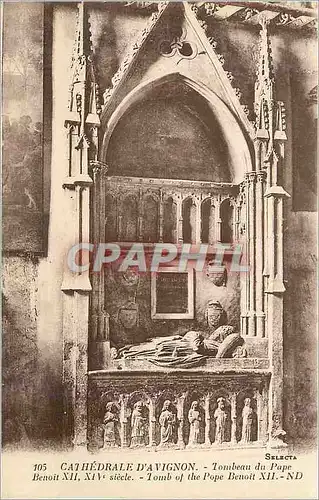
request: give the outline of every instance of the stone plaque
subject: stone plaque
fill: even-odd
[[[176,268],[160,268],[157,273],[152,273],[152,286],[151,290],[152,306],[152,319],[193,319],[194,315],[194,279],[193,270],[181,272]]]

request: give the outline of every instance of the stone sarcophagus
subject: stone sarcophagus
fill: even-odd
[[[266,370],[256,370],[250,374],[226,372],[225,366],[221,371],[213,373],[194,371],[167,373],[137,373],[133,375],[131,371],[116,373],[95,372],[90,374],[90,388],[89,395],[90,415],[88,439],[91,451],[141,447],[147,449],[173,448],[171,449],[223,447],[263,446],[267,443],[268,421],[268,402],[269,376]]]

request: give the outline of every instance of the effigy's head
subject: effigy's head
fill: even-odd
[[[250,407],[251,403],[251,399],[249,398],[245,398],[244,402],[245,406],[246,406]]]
[[[191,407],[192,410],[196,410],[198,407],[198,400],[197,402],[196,400],[192,402]]]

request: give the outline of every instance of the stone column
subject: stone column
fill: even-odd
[[[117,200],[117,232],[118,240],[121,241],[122,241],[123,233],[123,218],[122,211],[123,203],[121,197]]]
[[[74,413],[76,398],[76,371],[78,351],[77,332],[74,323],[69,320],[73,313],[74,297],[73,291],[68,293],[64,293],[63,300],[63,311],[68,313],[63,315],[63,386],[64,390],[63,395],[64,418],[63,427],[63,438],[64,444],[68,447],[73,446],[75,433],[74,432]]]
[[[201,242],[201,223],[202,225],[201,216],[201,200],[199,196],[197,197],[196,195],[195,201],[196,209],[196,213],[195,232],[195,242],[196,244],[200,244]]]
[[[138,237],[138,241],[143,241],[143,199],[142,190],[140,187],[139,191],[138,202],[138,225],[137,229]]]
[[[76,313],[79,320],[77,323],[77,343],[78,353],[76,365],[76,395],[75,402],[74,425],[74,439],[73,441],[75,446],[87,446],[87,391],[88,383],[87,379],[88,359],[88,329],[89,313],[88,294],[85,292],[75,292],[74,298],[76,303]]]
[[[278,283],[282,284],[283,291],[285,291],[284,281],[283,276],[283,200],[282,196],[277,198],[275,203],[276,207],[277,222],[276,229],[277,248],[276,255],[276,279]]]
[[[183,202],[182,195],[180,194],[175,197],[176,203],[176,243],[180,245],[183,241],[183,215],[182,208]]]
[[[69,101],[65,116],[65,124],[69,133],[68,137],[66,175],[63,187],[69,199],[71,210],[70,245],[90,243],[90,192],[93,181],[89,173],[89,159],[96,159],[97,151],[97,129],[100,124],[99,114],[101,110],[98,102],[94,68],[92,64],[89,26],[85,3],[81,1],[78,5],[77,27],[73,55],[71,63],[72,79],[69,89]],[[87,260],[83,262],[84,256],[80,252],[78,265],[82,266],[76,272],[66,267],[61,288],[63,295],[63,346],[64,352],[63,383],[67,389],[65,393],[66,409],[70,412],[69,425],[67,432],[71,435],[74,446],[87,445],[87,383],[88,361],[89,305],[91,286],[89,275],[89,267]]]
[[[177,410],[178,430],[178,436],[177,443],[178,447],[183,449],[185,446],[183,435],[184,421],[184,404],[186,396],[186,394],[182,394],[182,395],[178,397],[177,406]]]
[[[257,440],[258,442],[262,442],[262,436],[263,416],[263,404],[262,395],[259,390],[256,390],[254,395],[256,399],[257,407]]]
[[[249,276],[249,301],[248,324],[248,336],[256,336],[256,295],[256,252],[255,254],[256,239],[255,223],[256,217],[256,197],[255,193],[256,189],[256,172],[249,172],[246,176],[248,184],[248,238],[249,260],[250,271]]]
[[[263,270],[264,286],[264,301],[265,323],[265,336],[268,336],[268,297],[265,291],[268,287],[269,271],[268,255],[269,239],[269,199],[265,199],[264,202],[264,266]],[[270,165],[265,164],[266,169],[264,171],[266,172],[266,176],[264,188],[264,192],[269,189],[270,185],[271,174],[270,169]],[[266,144],[262,142],[263,153],[263,157],[265,157]]]
[[[249,257],[248,253],[249,249],[248,242],[248,208],[249,204],[248,193],[248,184],[247,179],[241,184],[242,196],[241,214],[242,226],[242,232],[241,239],[242,249],[244,257],[246,263],[249,264]],[[248,335],[248,322],[249,300],[249,285],[250,279],[249,272],[243,272],[240,274],[241,288],[241,335]]]
[[[234,242],[239,242],[240,238],[240,230],[239,232],[240,226],[240,207],[238,203],[235,203],[234,206],[234,215],[235,213],[234,220]]]
[[[283,298],[281,294],[275,294],[273,293],[269,295],[269,328],[270,332],[269,336],[271,364],[272,368],[272,375],[269,390],[269,426],[270,446],[276,447],[283,444],[281,440],[284,435],[283,426],[283,340],[282,336],[283,326]]]
[[[269,391],[269,444],[275,446],[282,444],[281,438],[285,435],[282,428],[283,422],[283,294],[285,290],[282,272],[283,267],[282,244],[282,208],[283,198],[289,196],[279,184],[278,167],[283,167],[284,151],[284,141],[286,140],[284,110],[283,103],[275,100],[275,76],[273,71],[272,52],[268,28],[269,20],[263,17],[259,20],[261,25],[260,38],[260,48],[258,69],[255,87],[256,139],[259,146],[256,161],[257,169],[265,168],[267,172],[267,189],[264,195],[266,210],[265,222],[267,221],[266,231],[265,264],[263,273],[265,281],[265,291],[264,304],[266,303],[267,324],[269,355],[272,374]],[[260,301],[260,289],[258,289],[258,296]],[[256,333],[260,336],[260,330]],[[261,202],[259,193],[259,202]]]
[[[121,429],[120,433],[121,447],[124,448],[129,446],[128,424],[128,415],[127,404],[128,396],[124,394],[121,397],[120,401],[121,405],[120,412],[120,419]]]
[[[163,243],[163,233],[164,215],[164,207],[163,192],[164,191],[160,190],[159,199],[159,227],[158,231],[159,235],[159,242]]]
[[[283,317],[283,294],[285,290],[283,279],[283,250],[282,246],[283,230],[283,218],[282,210],[283,198],[290,197],[281,186],[274,185],[267,190],[264,197],[269,198],[269,228],[270,232],[268,254],[269,275],[267,292],[268,296],[268,323],[269,345],[270,361],[272,369],[272,374],[269,391],[269,426],[270,446],[276,447],[284,444],[282,440],[285,433],[283,429]]]
[[[231,443],[236,445],[237,441],[237,435],[236,437],[237,430],[237,393],[232,393],[231,396]]]
[[[260,429],[260,438],[263,443],[267,442],[268,432],[268,421],[269,417],[268,406],[268,402],[269,392],[268,381],[265,380],[262,387],[262,411]]]
[[[213,195],[211,195],[210,198],[210,205],[209,224],[208,243],[209,245],[213,245],[217,240],[216,235],[216,225],[215,216],[216,218],[215,209],[215,199]]]
[[[149,446],[154,447],[156,446],[156,402],[155,398],[151,397],[149,401]]]
[[[264,185],[266,174],[264,171],[257,171],[256,190],[256,321],[256,331],[257,337],[262,338],[265,336],[265,323],[264,300],[264,279],[263,275],[264,261],[264,229],[263,225],[264,221]]]
[[[111,359],[110,350],[110,340],[109,315],[105,310],[101,310],[99,314],[99,336],[95,343],[95,348],[91,351],[94,358],[92,365],[96,369],[104,370],[109,368]]]
[[[66,268],[61,289],[64,293],[63,304],[63,339],[64,351],[63,382],[66,389],[65,397],[66,409],[69,413],[68,418],[68,428],[66,432],[70,435],[74,446],[87,445],[87,381],[88,359],[88,333],[89,311],[89,296],[91,289],[88,271],[73,273]],[[73,181],[73,185],[69,184],[64,188],[75,193],[74,228],[77,242],[89,241],[89,191],[92,180],[87,176],[82,174]],[[79,265],[85,264],[80,256]]]
[[[100,237],[100,216],[101,210],[100,206],[101,200],[101,193],[100,170],[98,164],[91,164],[91,171],[93,179],[92,194],[92,210],[94,215],[92,219],[92,239],[94,244],[98,244]],[[93,292],[92,293],[91,322],[91,342],[96,342],[99,335],[99,311],[100,307],[99,300],[100,302],[99,291],[99,283],[100,273],[92,273],[91,279]]]
[[[210,434],[210,403],[211,395],[212,394],[208,393],[205,398],[205,444],[206,446],[210,446],[211,445]]]
[[[108,367],[110,355],[109,328],[109,318],[104,309],[104,269],[102,268],[101,272],[93,272],[91,276],[92,286],[91,314],[90,323],[90,340],[91,344],[90,353],[90,369],[105,369]],[[92,222],[92,239],[95,246],[105,241],[105,222],[106,218],[105,209],[105,179],[107,172],[107,165],[94,159],[90,164],[93,179],[92,202],[92,209],[93,213]]]
[[[267,423],[268,415],[268,392],[267,387],[265,382],[259,390],[256,390],[254,395],[256,399],[257,403],[257,440],[260,444],[264,444],[267,439],[267,429],[268,421]]]
[[[215,218],[216,229],[215,234],[216,232],[216,240],[217,242],[221,242],[222,236],[222,222],[220,210],[221,204],[221,196],[219,195],[217,195],[216,202],[216,209],[215,214],[216,220]]]

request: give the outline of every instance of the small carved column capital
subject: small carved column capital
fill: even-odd
[[[265,171],[261,170],[263,171],[258,171],[256,175],[257,182],[258,182],[262,183],[266,181],[267,175],[266,171]]]
[[[96,181],[97,177],[97,176],[102,175],[100,174],[106,175],[108,171],[108,166],[106,163],[96,160],[90,160],[89,165],[89,170],[91,175],[92,175],[94,182]]]
[[[245,179],[247,184],[251,184],[256,182],[256,180],[257,172],[253,171],[249,172],[248,171],[245,175]]]

